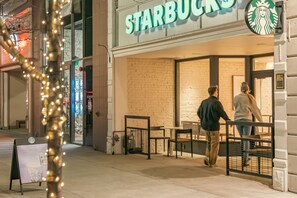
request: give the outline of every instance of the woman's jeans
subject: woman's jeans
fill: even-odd
[[[252,135],[251,134],[251,132],[252,126],[242,125],[236,125],[238,131],[241,137],[246,136]],[[243,141],[242,146],[243,153],[242,154],[242,161],[243,165],[247,165],[246,164],[248,160],[248,154],[249,153],[245,152],[248,148],[249,150],[249,141]],[[241,120],[237,120],[235,121],[246,122],[251,122],[251,120],[245,119],[239,119]]]

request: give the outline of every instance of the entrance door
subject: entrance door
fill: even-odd
[[[257,57],[253,58],[253,65],[252,80],[251,82],[252,86],[252,90],[256,99],[258,105],[260,109],[263,116],[263,121],[269,123],[273,123],[274,121],[274,57],[272,56],[265,56],[261,57]]]
[[[84,104],[83,99],[83,61],[75,61],[72,66],[71,70],[72,74],[71,83],[71,141],[72,143],[83,144],[83,113],[84,109],[83,108]]]
[[[74,61],[71,71],[72,71],[71,90],[71,142],[84,145],[92,145],[93,117],[92,119],[93,105],[92,70],[92,66],[90,65],[84,66],[83,64],[84,60]]]
[[[259,71],[253,72],[253,92],[258,105],[260,109],[262,114],[263,122],[269,123],[273,123],[274,117],[274,95],[273,91],[274,89],[274,83],[273,74],[274,74],[273,70],[268,70],[264,71]]]
[[[85,97],[84,104],[84,130],[83,135],[84,133],[84,145],[91,146],[93,145],[92,141],[93,133],[93,87],[92,69],[92,65],[90,65],[84,67],[84,99]]]

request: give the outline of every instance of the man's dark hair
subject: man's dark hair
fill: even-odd
[[[218,86],[211,86],[208,88],[208,92],[211,97],[218,88]]]

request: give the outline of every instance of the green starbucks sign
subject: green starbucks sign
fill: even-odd
[[[205,14],[216,12],[221,10],[226,9],[232,8],[235,4],[237,0],[179,0],[175,1],[171,0],[173,1],[169,1],[163,5],[158,5],[152,8],[153,9],[148,9],[131,14],[126,16],[126,21],[125,19],[126,27],[126,33],[129,34],[134,34],[132,33],[143,31],[161,26],[170,24],[179,20],[187,20],[191,15],[195,17],[199,17]]]
[[[265,35],[272,34],[274,31],[277,25],[278,21],[278,15],[276,7],[273,1],[271,0],[251,0],[248,4],[246,8],[245,20],[246,20],[247,25],[252,32],[259,35]]]

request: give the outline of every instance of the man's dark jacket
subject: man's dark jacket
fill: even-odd
[[[198,109],[197,114],[200,119],[201,125],[204,130],[211,131],[216,131],[220,130],[220,125],[219,120],[221,116],[224,120],[230,120],[228,116],[224,110],[222,105],[220,101],[214,96],[210,96],[210,97],[202,101],[202,102],[199,108]]]

